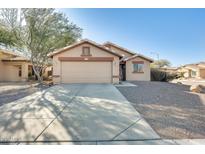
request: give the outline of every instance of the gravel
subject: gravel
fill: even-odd
[[[136,81],[131,83],[138,85],[137,87],[117,87],[120,91],[132,104],[141,115],[145,118],[155,131],[159,134],[161,138],[168,139],[200,139],[205,138],[205,93],[193,93],[189,91],[190,86],[186,85],[170,83],[162,82],[137,81]]]

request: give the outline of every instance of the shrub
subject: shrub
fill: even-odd
[[[179,78],[179,75],[176,73],[171,73],[167,72],[154,68],[152,68],[151,71],[151,81],[160,81],[167,82],[171,80]]]

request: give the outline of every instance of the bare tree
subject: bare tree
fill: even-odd
[[[160,59],[155,61],[153,61],[155,62],[151,64],[151,67],[154,68],[160,68],[166,66],[170,66],[171,64],[168,60],[164,59]]]

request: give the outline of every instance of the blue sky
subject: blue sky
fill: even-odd
[[[153,58],[156,59],[156,55],[150,53],[155,52],[159,53],[160,59],[168,59],[172,64],[172,66],[178,66],[184,64],[205,61],[205,9],[61,9],[67,15],[72,22],[83,28],[83,38],[87,38],[95,41],[99,43],[110,41],[138,53],[140,53]]]

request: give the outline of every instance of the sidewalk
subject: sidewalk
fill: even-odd
[[[81,142],[26,142],[18,143],[19,145],[23,145],[28,144],[33,145],[37,144],[42,145],[42,144],[47,145],[205,145],[205,139],[183,139],[179,140],[179,139],[174,140],[164,139],[158,139],[160,140],[156,140],[132,141],[95,141],[91,142],[87,141]],[[17,144],[17,143],[13,143],[13,144]]]
[[[175,140],[169,139],[171,140],[167,139],[160,139],[158,140],[152,140],[136,141],[119,141],[103,142],[97,142],[97,144],[102,145],[205,145],[205,139],[173,139]]]

